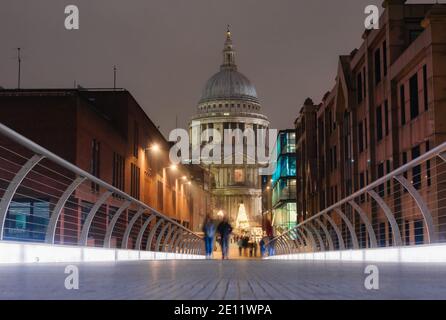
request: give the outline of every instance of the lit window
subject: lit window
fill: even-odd
[[[245,180],[244,174],[244,170],[242,169],[235,169],[234,172],[234,182],[237,183],[243,183]]]

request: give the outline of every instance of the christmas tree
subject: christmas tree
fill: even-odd
[[[242,230],[248,229],[249,227],[249,221],[246,212],[244,204],[240,204],[236,221],[236,228]]]

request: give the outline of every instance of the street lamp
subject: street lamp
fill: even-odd
[[[186,185],[191,186],[192,185],[192,181],[188,180],[184,180],[184,182],[180,182],[181,185]]]
[[[153,144],[149,147],[145,149],[147,150],[151,150],[149,151],[155,152],[155,153],[160,151],[160,146],[156,143]]]
[[[169,169],[173,171],[177,171],[178,170],[178,166],[176,164],[172,164],[166,167],[163,167],[162,170],[164,170]]]

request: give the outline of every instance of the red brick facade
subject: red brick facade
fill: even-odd
[[[298,188],[298,199],[307,206],[299,212],[301,220],[307,213],[311,216],[351,194],[446,140],[446,89],[446,5],[406,4],[404,0],[388,0],[383,3],[385,9],[381,17],[379,30],[365,31],[362,45],[349,55],[340,57],[335,85],[324,97],[322,102],[311,111],[312,125],[302,129],[301,118],[309,115],[303,112],[296,122],[298,140],[305,136],[317,137],[317,159],[300,158],[298,152],[298,166],[301,170],[300,174],[307,175],[311,167],[317,162],[317,180],[308,191],[308,185]],[[412,206],[408,194],[401,191],[397,183],[391,182],[380,190],[384,199],[392,208],[400,225],[405,244],[413,244],[415,240],[415,225],[422,218],[416,206]],[[428,162],[421,167],[420,192],[430,203],[434,203],[435,220],[441,240],[445,238],[443,216],[440,212],[442,200],[435,198],[436,174],[435,164]],[[380,236],[380,240],[391,243],[391,233],[384,214],[373,205],[369,198],[361,199],[361,205],[371,216],[372,223]],[[354,217],[353,212],[347,210],[349,215]],[[359,234],[360,224],[356,228]],[[414,180],[409,173],[409,180]]]
[[[1,122],[84,170],[140,200],[162,213],[192,229],[199,230],[209,205],[208,192],[204,190],[207,182],[205,172],[200,168],[180,167],[176,170],[171,170],[168,156],[170,145],[128,91],[122,90],[72,90],[68,89],[40,90],[0,90],[0,116]],[[81,226],[80,221],[82,215],[78,214],[78,220],[62,215],[57,237],[63,243],[64,233],[68,232],[71,238],[78,238]],[[79,202],[84,201],[94,203],[100,193],[92,186],[89,190],[77,191],[75,196]],[[103,235],[104,224],[109,222],[109,215],[105,215],[103,223],[93,224],[92,229]],[[156,143],[161,149],[156,152],[148,148]],[[193,183],[189,184],[183,182],[184,175]],[[107,201],[107,206],[113,206],[115,199]],[[72,227],[64,229],[65,221]],[[120,223],[127,224],[127,216]]]

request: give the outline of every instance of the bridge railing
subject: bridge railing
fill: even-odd
[[[51,245],[59,245],[109,248],[194,255],[202,255],[203,247],[201,238],[196,234],[182,225],[124,192],[74,165],[0,123],[0,242],[16,242],[43,243]],[[118,164],[115,170],[124,170],[123,165]],[[75,146],[62,146],[74,150]]]
[[[293,228],[271,239],[267,245],[270,249],[271,255],[281,255],[380,248],[429,245],[446,243],[446,142],[412,160],[400,166],[395,170],[377,179],[360,190],[301,221]],[[386,168],[391,166],[391,161],[380,164],[377,171],[383,173]],[[420,147],[414,147],[408,155],[416,156],[420,154]],[[402,157],[403,163],[407,158],[407,152]],[[429,148],[422,145],[423,149]]]

